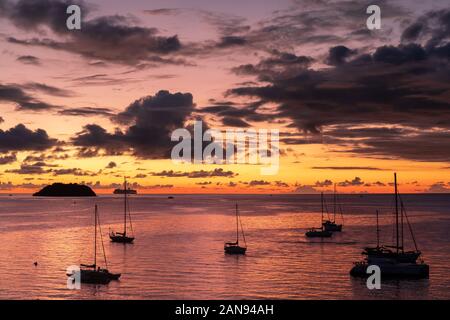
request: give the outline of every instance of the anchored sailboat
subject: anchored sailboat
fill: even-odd
[[[321,194],[321,227],[319,228],[312,228],[310,229],[305,233],[306,237],[312,238],[313,237],[328,238],[332,236],[332,232],[324,229],[323,217],[324,213],[324,200],[323,191]]]
[[[80,280],[82,283],[99,284],[108,284],[112,280],[118,280],[122,274],[113,274],[108,271],[108,266],[106,256],[104,249],[100,223],[98,213],[98,208],[96,204],[95,206],[94,215],[95,219],[94,226],[94,260],[93,264],[89,265],[85,264],[80,264]],[[97,225],[99,229],[100,237],[102,248],[104,261],[106,268],[102,268],[97,265]],[[75,274],[67,274],[69,277]]]
[[[342,224],[336,224],[337,205],[337,199],[336,184],[334,184],[333,208],[333,220],[329,219],[323,222],[323,226],[326,231],[339,232],[343,231],[342,230]],[[341,206],[339,203],[339,208],[342,219],[343,221],[343,215]]]
[[[238,209],[238,205],[236,203],[235,211],[236,209],[236,242],[229,242],[225,243],[224,248],[225,253],[228,254],[245,254],[247,249],[247,246],[245,236],[240,218]],[[244,243],[244,246],[240,246],[239,243],[239,225],[241,228],[241,230]]]
[[[417,244],[402,201],[399,195],[397,185],[397,177],[395,172],[394,175],[395,197],[395,234],[396,241],[394,246],[380,245],[379,241],[378,212],[377,213],[377,247],[366,247],[362,253],[367,258],[362,262],[357,262],[350,272],[351,276],[367,276],[366,270],[369,265],[378,265],[383,275],[387,276],[396,277],[428,278],[429,274],[429,266],[422,261],[417,261],[421,255],[421,251],[418,249]],[[404,240],[404,220],[405,218],[414,244],[415,249],[410,251],[405,251]]]
[[[111,231],[110,234],[110,238],[112,242],[121,243],[131,243],[135,240],[134,236],[127,236],[127,216],[129,219],[129,224],[132,232],[133,231],[132,229],[131,216],[128,201],[128,192],[126,192],[127,188],[127,183],[125,178],[124,183],[124,188],[125,192],[123,192],[124,198],[124,225],[123,232],[117,232]]]

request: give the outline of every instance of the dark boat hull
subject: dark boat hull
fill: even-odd
[[[80,270],[80,279],[81,283],[92,284],[109,284],[110,281],[115,280],[119,280],[121,274],[114,274],[104,269],[98,270],[87,270],[84,269]],[[72,277],[75,275],[73,274],[67,274],[67,276]]]
[[[246,252],[247,248],[238,246],[225,246],[224,248],[224,252],[227,254],[239,254],[244,255]]]
[[[381,272],[381,277],[388,278],[396,279],[400,278],[411,279],[425,279],[429,277],[429,266],[426,264],[404,263],[395,263],[391,264],[378,265]],[[350,275],[354,277],[360,277],[365,278],[372,275],[367,273],[367,268],[371,265],[367,263],[356,263],[350,272]]]
[[[110,235],[110,238],[112,242],[119,243],[133,243],[133,242],[135,238],[133,237],[122,236],[114,235]]]
[[[311,238],[328,238],[332,236],[332,233],[329,231],[325,231],[326,230],[322,231],[309,231],[305,233],[306,237]]]

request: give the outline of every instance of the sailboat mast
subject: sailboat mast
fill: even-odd
[[[95,209],[94,220],[95,220],[94,225],[95,232],[94,233],[94,269],[96,269],[96,265],[97,249],[96,243],[97,243],[97,210],[97,205],[95,205]]]
[[[379,212],[380,211],[376,210],[376,221],[377,227],[376,232],[377,230],[377,247],[378,249],[380,247],[379,242],[380,244],[379,239],[379,230],[380,232],[379,227]]]
[[[337,221],[336,220],[336,182],[334,185],[334,197],[333,202],[334,200],[333,209],[333,222]]]
[[[239,228],[238,213],[238,205],[236,202],[236,234],[237,238],[236,242],[238,245],[239,241]]]
[[[321,192],[321,227],[322,231],[324,227],[323,225],[323,221],[324,205],[324,201],[323,192]]]
[[[125,237],[126,233],[126,224],[127,206],[127,186],[126,177],[124,180],[124,229],[123,234]]]
[[[399,252],[399,221],[398,202],[398,198],[397,181],[397,177],[396,173],[394,173],[394,177],[395,193],[395,197],[396,223],[396,248],[398,254]]]

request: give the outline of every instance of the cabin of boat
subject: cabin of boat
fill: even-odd
[[[366,247],[362,253],[364,255],[366,255],[369,261],[388,260],[393,260],[400,263],[415,263],[421,254],[421,251],[406,251],[408,252],[403,251],[397,252],[392,250],[387,246],[383,246],[379,247]]]
[[[326,231],[334,232],[338,232],[342,231],[342,224],[339,224],[339,225],[332,221],[328,220],[327,220],[323,222],[323,226]]]

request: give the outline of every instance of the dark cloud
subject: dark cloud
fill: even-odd
[[[330,186],[334,183],[331,180],[327,179],[323,181],[318,181],[315,183],[315,187],[325,187]]]
[[[22,124],[18,124],[18,125],[5,131],[0,129],[0,151],[4,152],[13,151],[37,150],[39,151],[48,149],[56,145],[57,140],[49,137],[46,131],[42,129],[38,129],[34,131],[27,128]]]
[[[6,102],[15,103],[17,110],[39,111],[43,111],[52,110],[58,107],[41,101],[33,97],[27,93],[24,89],[26,89],[26,84],[25,86],[5,84],[0,84],[0,102]]]
[[[79,108],[68,108],[58,111],[58,114],[66,116],[79,116],[84,117],[99,116],[103,116],[110,117],[114,115],[114,113],[108,108],[86,107],[83,107]]]
[[[295,68],[288,64],[279,63],[278,67],[264,68],[267,59],[263,57],[259,63],[241,66],[233,70],[239,74],[252,74],[265,84],[236,87],[228,92],[232,95],[251,98],[261,104],[276,104],[276,113],[264,116],[254,111],[267,120],[275,117],[291,119],[290,127],[295,127],[301,132],[308,134],[308,138],[285,137],[282,142],[292,144],[317,143],[327,143],[341,145],[351,152],[379,157],[402,158],[424,161],[449,161],[449,154],[442,149],[448,142],[450,126],[450,44],[446,43],[440,35],[441,42],[425,45],[411,43],[394,46],[382,46],[377,48],[370,54],[363,53],[357,54],[351,49],[342,46],[330,48],[328,60],[333,67],[314,70],[307,66]],[[439,32],[435,31],[432,36],[434,40]],[[439,30],[448,28],[442,24]],[[388,136],[390,141],[382,140]]]
[[[371,167],[357,166],[315,166],[311,168],[313,169],[324,170],[368,170],[372,171],[386,170],[375,167]]]
[[[16,153],[10,153],[12,154],[7,154],[3,156],[0,156],[0,165],[3,165],[12,163],[18,160],[17,159]]]
[[[99,174],[90,171],[86,171],[79,168],[65,168],[63,169],[56,169],[48,170],[55,176],[65,175],[84,176],[96,176]]]
[[[117,167],[117,164],[115,162],[111,161],[111,163],[110,161],[106,167],[106,169],[111,169]]]
[[[354,179],[350,181],[348,180],[342,181],[344,182],[339,182],[338,185],[343,187],[354,186],[359,186],[364,185],[364,183],[360,177],[355,177]]]
[[[153,176],[164,177],[176,177],[199,178],[203,178],[222,177],[226,177],[231,178],[237,176],[238,174],[231,171],[226,171],[221,168],[216,168],[215,170],[209,171],[202,170],[189,172],[184,172],[169,170],[164,170],[160,172],[154,172],[149,174]]]
[[[329,54],[327,60],[327,64],[337,66],[342,64],[345,63],[348,58],[353,55],[356,54],[356,50],[352,50],[346,47],[341,45],[342,46],[336,46],[329,49]]]
[[[70,97],[74,95],[71,91],[59,88],[52,86],[46,84],[33,82],[31,82],[21,85],[21,88],[32,91],[36,91],[50,95],[60,97]]]
[[[431,193],[450,193],[450,191],[449,184],[446,185],[444,182],[437,182],[429,187],[426,191],[426,192]]]
[[[24,175],[35,175],[48,173],[50,171],[49,169],[45,169],[41,164],[30,164],[32,165],[26,164],[22,164],[19,169],[15,169],[7,170],[4,172],[11,173],[12,173]]]
[[[76,53],[87,58],[126,64],[136,64],[142,61],[149,61],[161,63],[171,63],[170,60],[164,60],[160,57],[179,51],[182,46],[177,36],[161,36],[156,28],[137,27],[133,18],[118,15],[110,16],[100,16],[90,19],[85,18],[90,14],[90,8],[82,1],[54,0],[32,1],[20,0],[15,2],[5,1],[4,9],[1,15],[13,23],[16,27],[28,31],[44,30],[49,29],[56,35],[58,39],[40,38],[34,38],[23,40],[11,37],[8,41],[18,44],[34,46],[39,46]],[[79,4],[82,8],[83,19],[81,32],[74,32],[67,29],[66,24],[67,15],[66,10],[70,4]]]
[[[85,155],[83,151],[96,154],[95,150],[104,152],[107,154],[120,154],[126,152],[132,152],[135,156],[143,158],[169,158],[171,149],[174,144],[170,138],[172,131],[175,129],[184,127],[186,121],[191,115],[194,109],[193,96],[189,93],[171,93],[167,91],[159,91],[155,96],[147,96],[137,100],[131,104],[122,112],[111,119],[121,125],[127,126],[125,130],[117,129],[114,133],[110,133],[98,125],[92,124],[85,126],[83,131],[78,133],[72,140],[74,145],[82,148],[81,155]]]
[[[16,60],[25,64],[32,65],[40,65],[40,59],[34,56],[28,55],[24,55],[26,56],[19,56]]]
[[[220,42],[217,45],[218,47],[223,48],[237,46],[242,46],[246,44],[248,42],[247,41],[244,37],[236,36],[225,36],[223,37],[222,37]]]
[[[222,120],[222,124],[226,126],[233,127],[239,127],[243,128],[251,126],[248,123],[243,120],[239,118],[233,117],[224,117]]]
[[[259,186],[263,186],[270,185],[272,184],[268,181],[262,180],[253,180],[248,183],[248,184],[250,187]]]

